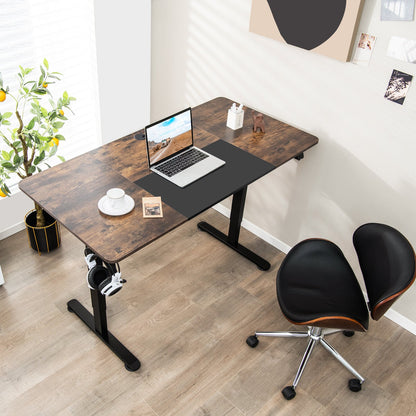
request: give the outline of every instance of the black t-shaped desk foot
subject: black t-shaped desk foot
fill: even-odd
[[[200,230],[208,232],[208,233],[257,265],[262,270],[266,270],[270,269],[270,263],[252,251],[238,243],[246,196],[247,190],[247,185],[235,193],[233,195],[232,205],[230,217],[230,222],[228,236],[206,222],[199,222],[198,227]]]
[[[205,231],[237,252],[251,261],[255,264],[262,270],[270,270],[270,263],[250,250],[238,243],[233,243],[228,240],[228,236],[209,224],[205,222],[198,223],[198,228],[203,231]]]
[[[70,300],[67,304],[68,311],[75,313],[114,353],[120,360],[124,362],[125,368],[129,371],[136,371],[140,368],[141,364],[139,360],[115,337],[107,330],[105,298],[100,292],[91,290],[91,295],[94,312],[94,315],[89,312],[78,300],[74,299]]]

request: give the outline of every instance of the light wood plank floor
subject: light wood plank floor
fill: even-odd
[[[89,291],[86,284],[86,267],[83,257],[83,244],[63,229],[63,246],[52,253],[40,256],[29,248],[25,230],[0,242],[0,263],[7,283],[0,289],[0,414],[10,416],[24,415],[37,416],[138,415],[143,416],[190,415],[194,416],[291,415],[337,416],[358,415],[412,415],[416,413],[416,337],[385,318],[372,324],[368,333],[347,338],[340,334],[334,335],[330,341],[367,379],[360,393],[351,393],[347,387],[349,373],[320,347],[315,351],[297,390],[297,397],[288,403],[279,391],[292,381],[305,347],[306,340],[262,339],[256,349],[249,348],[244,341],[254,330],[283,330],[291,328],[280,312],[275,297],[275,274],[284,255],[244,230],[241,237],[244,243],[271,260],[272,270],[264,272],[196,228],[196,222],[202,217],[226,231],[226,220],[219,214],[211,210],[160,239],[121,263],[123,277],[127,279],[126,287],[107,302],[109,328],[143,363],[138,372],[127,372],[123,364],[72,314],[66,311],[66,301],[75,297],[90,309]]]

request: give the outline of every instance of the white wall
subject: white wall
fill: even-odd
[[[416,248],[416,223],[413,219],[416,202],[416,170],[415,166],[416,144],[416,85],[412,85],[403,106],[386,100],[384,95],[392,70],[397,69],[416,76],[416,66],[386,57],[386,48],[391,35],[416,39],[416,22],[380,22],[380,0],[366,0],[358,31],[377,35],[376,46],[369,67],[360,67],[350,63],[344,63],[248,32],[251,0],[152,0],[152,96],[151,118],[155,120],[187,105],[195,105],[218,96],[225,96],[262,111],[319,137],[320,143],[306,153],[302,162],[291,161],[250,187],[245,213],[245,218],[289,246],[309,236],[321,236],[332,240],[340,245],[358,273],[358,265],[351,241],[353,229],[367,221],[385,222],[401,230]],[[416,286],[396,303],[395,310],[416,323]],[[258,216],[259,206],[268,208],[267,212]]]
[[[102,134],[103,144],[143,128],[149,122],[150,114],[150,45],[151,15],[151,0],[120,0],[116,2],[108,0],[94,0],[96,24],[97,58]]]
[[[5,238],[25,228],[24,221],[25,216],[30,210],[34,209],[34,202],[19,190],[10,197],[0,199],[0,240]]]

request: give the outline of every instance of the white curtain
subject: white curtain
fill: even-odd
[[[59,144],[59,154],[68,159],[97,147],[101,142],[95,41],[94,0],[0,0],[0,71],[3,77],[4,85],[9,85],[11,89],[17,85],[16,75],[20,64],[24,67],[33,67],[38,71],[39,65],[45,57],[49,62],[50,70],[62,73],[62,80],[53,86],[52,93],[54,97],[66,90],[69,94],[77,99],[71,105],[74,115],[68,112],[68,120],[61,132],[67,139]],[[14,111],[7,101],[1,103],[0,112]]]

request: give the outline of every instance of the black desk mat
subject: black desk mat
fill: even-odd
[[[163,201],[188,218],[192,218],[210,207],[226,198],[245,186],[253,182],[274,169],[274,166],[251,154],[224,141],[220,140],[205,147],[204,150],[218,157],[226,162],[223,166],[184,188],[178,187],[155,173],[152,173],[134,182],[139,186],[155,196],[161,196]]]

